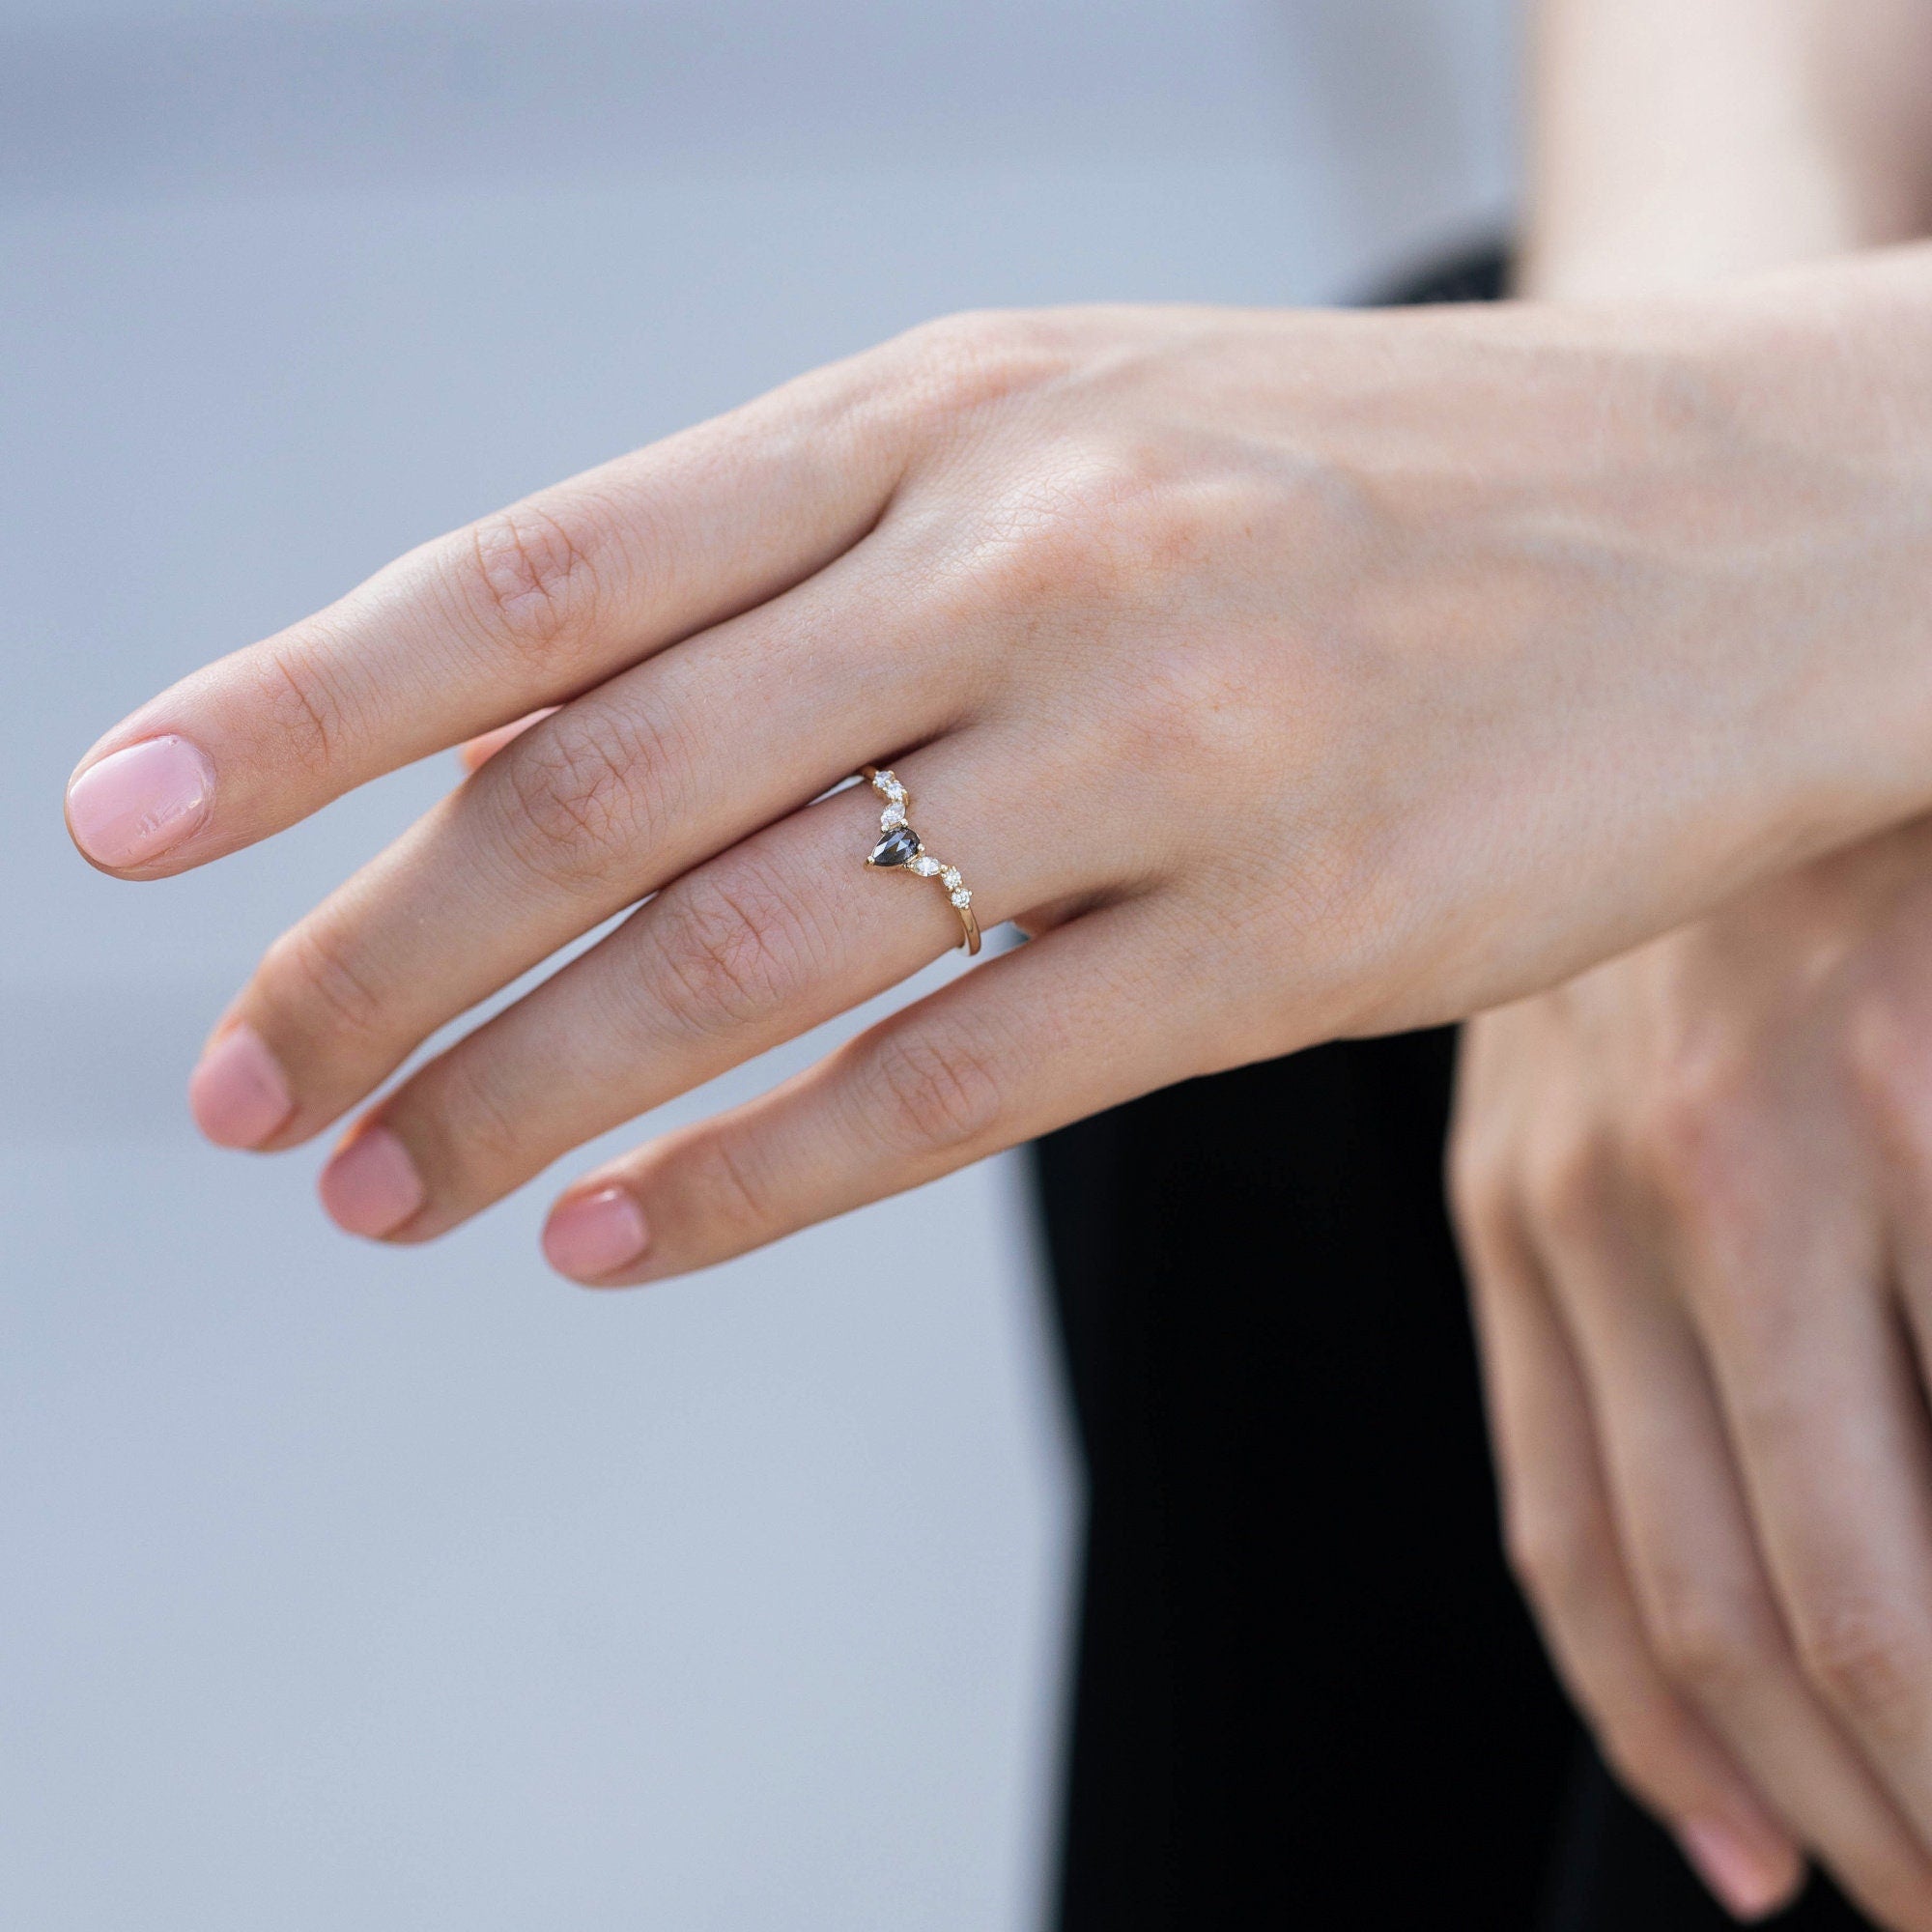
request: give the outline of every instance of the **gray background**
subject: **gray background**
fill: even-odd
[[[59,786],[94,735],[173,676],[321,603],[403,547],[539,484],[950,307],[1108,297],[1278,302],[1342,298],[1397,262],[1499,220],[1510,200],[1509,0],[714,0],[684,6],[225,6],[172,0],[0,0],[0,1922],[40,1932],[583,1927],[1015,1929],[1037,1924],[1050,1841],[1069,1557],[1080,1504],[1016,1164],[1000,1161],[686,1283],[603,1299],[560,1287],[534,1258],[543,1188],[506,1204],[430,1252],[385,1253],[334,1236],[312,1204],[312,1153],[262,1164],[199,1146],[179,1096],[201,1034],[263,945],[449,781],[447,768],[408,771],[207,875],[133,890],[94,876],[65,845]],[[770,1081],[817,1038],[667,1112],[670,1118]]]

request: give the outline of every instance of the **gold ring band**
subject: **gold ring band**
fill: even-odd
[[[884,869],[900,869],[913,875],[936,879],[945,891],[962,924],[964,949],[972,955],[980,952],[980,930],[972,907],[972,895],[955,868],[928,853],[908,821],[910,803],[907,790],[892,771],[867,766],[861,774],[886,801],[880,821],[881,837],[865,863],[869,867]]]

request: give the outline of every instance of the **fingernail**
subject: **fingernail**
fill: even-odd
[[[361,1133],[338,1151],[324,1169],[318,1183],[323,1205],[333,1220],[345,1231],[372,1238],[387,1235],[412,1216],[424,1203],[425,1190],[409,1153],[395,1134],[380,1124]]]
[[[171,735],[146,741],[101,758],[71,781],[66,800],[70,830],[80,849],[98,865],[123,869],[151,861],[181,843],[204,822],[213,797],[213,770],[204,753],[186,738]]]
[[[601,1277],[637,1260],[647,1247],[648,1231],[641,1209],[628,1193],[616,1187],[566,1200],[554,1210],[541,1238],[546,1259],[561,1273],[580,1280]]]
[[[204,1135],[218,1146],[244,1150],[259,1145],[286,1121],[294,1106],[287,1081],[277,1062],[257,1033],[244,1023],[232,1028],[210,1046],[188,1079],[190,1112]]]
[[[1736,1918],[1747,1921],[1763,1918],[1785,1902],[1799,1875],[1795,1857],[1787,1849],[1776,1850],[1751,1843],[1729,1823],[1711,1818],[1687,1821],[1678,1833],[1685,1855],[1716,1896]]]

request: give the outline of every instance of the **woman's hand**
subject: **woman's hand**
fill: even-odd
[[[1786,1832],[1823,1858],[1882,1924],[1918,1929],[1932,1918],[1932,1446],[1923,1379],[1932,1346],[1932,825],[1918,825],[1821,863],[1567,986],[1476,1020],[1467,1031],[1452,1170],[1484,1348],[1510,1548],[1560,1668],[1620,1775],[1666,1820],[1731,1903],[1761,1909],[1790,1890],[1798,1872]]]
[[[964,874],[982,925],[1013,919],[1039,938],[902,1011],[761,1101],[657,1142],[570,1188],[547,1228],[552,1261],[582,1281],[635,1282],[711,1263],[1155,1086],[1332,1037],[1443,1019],[1530,990],[1675,923],[1752,879],[1932,804],[1932,676],[1919,631],[1932,567],[1931,420],[1913,367],[1932,347],[1932,263],[1912,254],[1699,305],[1584,316],[1525,309],[1375,317],[1116,309],[963,318],[928,327],[423,547],[323,612],[182,681],[91,751],[68,795],[73,836],[96,864],[133,879],[174,874],[269,836],[370,777],[556,705],[271,949],[218,1028],[191,1087],[202,1127],[225,1145],[286,1149],[354,1110],[434,1031],[612,913],[639,905],[616,931],[412,1075],[356,1122],[322,1180],[327,1208],[352,1232],[412,1242],[445,1232],[587,1139],[892,985],[958,941],[958,920],[936,885],[866,871],[881,801],[864,788],[820,796],[862,764],[892,764],[913,792],[918,831]]]

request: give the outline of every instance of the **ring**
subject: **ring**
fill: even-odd
[[[918,876],[937,879],[956,911],[963,928],[965,951],[976,955],[980,950],[980,930],[971,903],[972,895],[955,868],[928,854],[908,821],[909,794],[892,771],[867,766],[861,774],[886,801],[880,821],[881,837],[865,864],[882,869],[902,869]]]

